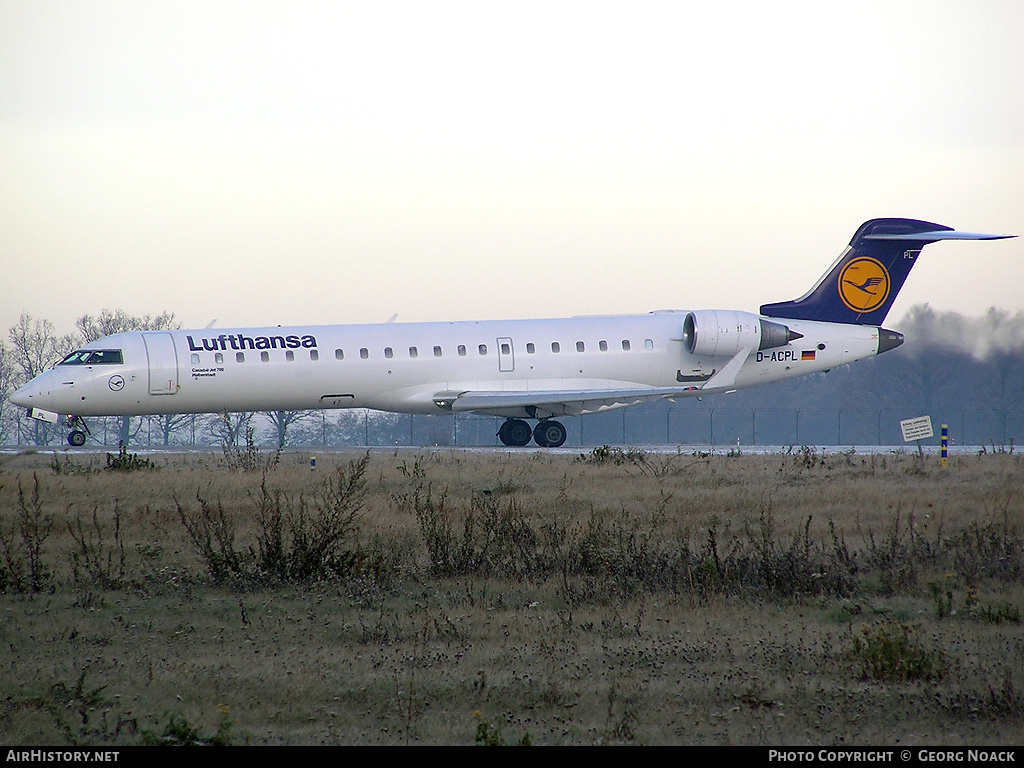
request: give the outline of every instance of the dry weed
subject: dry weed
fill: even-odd
[[[112,472],[78,457],[16,456],[0,466],[0,647],[5,648],[0,693],[0,740],[12,744],[131,744],[152,738],[240,743],[504,743],[641,744],[1014,744],[1024,736],[1024,677],[1018,628],[1024,596],[1024,473],[1017,455],[956,458],[947,470],[901,455],[684,456],[581,461],[553,454],[381,453],[321,455],[312,473],[308,454],[283,454],[261,473],[236,472],[215,454],[158,456],[156,471]],[[906,662],[932,670],[912,679]]]

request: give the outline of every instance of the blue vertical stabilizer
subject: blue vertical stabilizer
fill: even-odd
[[[868,325],[881,325],[924,245],[942,240],[981,240],[1000,239],[1010,236],[960,232],[946,226],[918,220],[895,218],[872,219],[861,226],[851,240],[849,246],[823,277],[801,298],[791,301],[761,305],[760,314],[770,317]]]

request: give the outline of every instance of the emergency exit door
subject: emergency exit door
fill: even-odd
[[[499,372],[510,372],[514,371],[514,351],[511,337],[498,337],[497,342]]]

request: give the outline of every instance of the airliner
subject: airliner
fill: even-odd
[[[761,305],[759,314],[735,310],[668,310],[628,316],[591,316],[550,319],[153,331],[119,333],[86,344],[14,392],[10,399],[36,419],[68,425],[70,445],[83,446],[89,430],[84,417],[219,412],[359,408],[415,414],[472,413],[504,417],[496,436],[504,446],[559,447],[566,441],[566,428],[555,417],[576,416],[667,398],[702,397],[823,371],[889,351],[903,344],[903,334],[880,327],[924,246],[941,240],[992,240],[1014,236],[970,233],[915,219],[883,218],[865,222],[826,273],[800,299]]]

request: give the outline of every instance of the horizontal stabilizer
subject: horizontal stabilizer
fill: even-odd
[[[935,242],[942,240],[993,240],[1014,238],[1016,235],[991,234],[966,232],[951,230],[945,231],[941,231],[914,233],[888,234],[875,234],[863,236],[865,240],[879,240]]]

